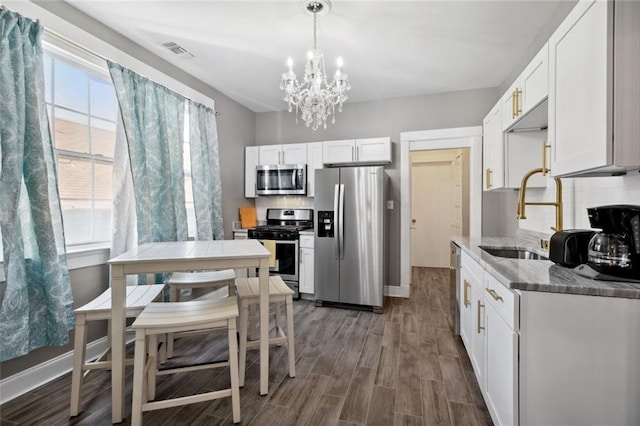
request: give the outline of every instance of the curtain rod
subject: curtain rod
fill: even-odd
[[[49,36],[58,41],[69,45],[86,53],[93,56],[105,61],[105,62],[110,61],[109,59],[73,41],[72,41],[61,35],[45,28],[44,32]],[[169,89],[179,94],[187,99],[196,102],[189,97],[182,94],[172,89]],[[214,110],[215,115],[216,117],[221,115],[221,113]]]

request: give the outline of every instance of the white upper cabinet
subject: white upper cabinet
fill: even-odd
[[[256,166],[259,165],[259,150],[257,146],[250,146],[245,148],[245,198],[256,198]]]
[[[391,164],[391,142],[389,137],[382,138],[354,139],[347,140],[325,141],[323,147],[323,162],[330,165],[339,164]]]
[[[288,144],[282,146],[282,153],[283,160],[282,164],[307,164],[307,150],[308,144],[304,143],[298,144]]]
[[[307,146],[307,196],[313,197],[315,193],[315,170],[323,168],[323,142],[316,142],[314,143],[308,143]]]
[[[607,174],[617,174],[640,168],[640,38],[638,27],[640,20],[640,1],[607,1],[583,0],[576,5],[549,40],[549,141],[551,145],[551,175],[556,176],[569,176]]]
[[[548,94],[548,56],[549,52],[547,43],[543,47],[536,55],[512,85],[502,98],[502,130],[506,130],[512,127],[513,124],[524,117],[544,100]]]
[[[483,161],[484,165],[483,184],[483,190],[499,189],[504,187],[504,169],[503,146],[503,135],[501,121],[502,103],[498,102],[483,120]]]
[[[351,163],[356,161],[355,146],[355,138],[350,140],[345,140],[325,141],[323,144],[323,160],[324,164],[330,164]]]
[[[259,165],[272,165],[281,164],[282,149],[282,145],[270,145],[266,146],[259,146]]]
[[[391,147],[390,138],[386,138],[356,139],[356,158],[358,163],[382,163],[387,164],[391,163]]]
[[[259,146],[259,165],[265,165],[290,164],[307,164],[307,144],[302,143],[299,144],[269,145]]]

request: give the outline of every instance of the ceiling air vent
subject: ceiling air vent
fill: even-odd
[[[181,46],[174,42],[166,42],[168,43],[163,43],[162,46],[164,47],[176,55],[177,55],[186,59],[192,58],[195,56]]]

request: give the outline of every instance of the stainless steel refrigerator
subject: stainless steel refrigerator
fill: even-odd
[[[385,231],[385,208],[386,190],[388,179],[383,167],[345,167],[339,168],[318,169],[315,173],[315,196],[314,205],[316,213],[315,250],[315,298],[318,304],[325,302],[371,306],[377,312],[381,312],[383,304],[383,288],[386,280]]]

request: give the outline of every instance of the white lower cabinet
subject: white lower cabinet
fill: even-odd
[[[472,349],[470,353],[470,359],[481,390],[485,388],[486,364],[486,332],[485,305],[482,292],[483,288],[481,281],[476,281],[472,286],[472,320],[473,324],[472,337]]]
[[[314,235],[300,235],[300,249],[299,272],[299,292],[306,294],[314,294]]]
[[[490,303],[486,304],[485,329],[486,363],[484,395],[487,406],[495,425],[513,425],[518,423],[518,376],[517,372],[518,364],[518,335],[498,314],[496,309]]]
[[[518,335],[515,329],[518,313],[518,296],[495,279],[492,275],[465,253],[463,252],[461,258],[461,268],[460,333],[466,348],[480,388],[494,423],[498,425],[518,425]]]
[[[466,348],[475,373],[481,388],[483,387],[483,383],[485,356],[485,342],[484,322],[483,283],[482,279],[483,273],[483,269],[464,252],[461,255],[460,283],[461,287],[460,313],[461,311],[460,330],[461,336]]]
[[[468,305],[461,300],[460,331],[494,425],[640,425],[640,303],[640,299],[532,291],[512,290],[501,283],[491,269],[484,270],[482,266],[463,251],[461,258],[461,278],[460,299],[464,299],[464,281],[468,282]],[[483,274],[483,283],[480,294],[476,293],[475,276]]]

